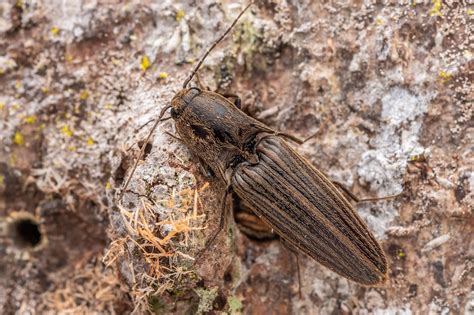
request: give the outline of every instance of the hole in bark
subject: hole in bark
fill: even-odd
[[[11,223],[10,230],[10,234],[12,237],[14,244],[19,248],[33,248],[39,245],[42,239],[42,235],[39,224],[37,221],[32,218],[27,217],[23,217],[17,219]]]

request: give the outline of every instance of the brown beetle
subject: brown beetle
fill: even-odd
[[[222,201],[222,211],[219,229],[206,244],[210,245],[223,227],[224,223],[227,195],[232,191],[242,200],[287,243],[330,269],[347,278],[364,285],[377,285],[387,278],[387,261],[383,250],[367,227],[346,198],[348,196],[357,201],[357,198],[341,185],[330,180],[293,149],[284,139],[288,139],[300,143],[304,142],[292,136],[278,132],[246,114],[227,98],[223,95],[196,87],[187,87],[208,54],[231,29],[250,4],[218,40],[209,48],[183,85],[183,89],[174,96],[170,104],[162,110],[152,132],[167,110],[171,108],[171,116],[175,123],[179,136],[193,154],[198,157],[227,186]],[[151,132],[142,148],[142,153],[151,136]],[[130,176],[125,185],[129,184]],[[132,174],[136,167],[135,163]]]

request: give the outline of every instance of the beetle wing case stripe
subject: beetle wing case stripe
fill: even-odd
[[[274,229],[284,239],[330,269],[356,282],[367,285],[373,285],[384,281],[387,273],[387,263],[384,253],[371,233],[350,204],[325,175],[321,173],[296,152],[281,138],[274,136],[267,136],[261,140],[256,149],[259,157],[259,163],[255,164],[243,163],[237,168],[232,179],[232,187],[239,197],[246,201],[256,213]]]

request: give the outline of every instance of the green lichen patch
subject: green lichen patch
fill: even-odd
[[[231,315],[235,315],[242,314],[243,304],[241,300],[237,297],[233,296],[229,296],[231,297],[228,297],[229,313]]]
[[[213,308],[213,304],[218,295],[218,287],[215,287],[210,289],[204,288],[199,288],[195,289],[196,294],[198,295],[200,299],[198,307],[196,314],[203,314],[203,313],[211,311]]]

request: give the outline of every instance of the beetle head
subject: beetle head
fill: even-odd
[[[197,95],[201,94],[201,90],[195,87],[185,88],[179,91],[173,98],[171,102],[171,117],[175,120],[179,119],[184,111]]]

